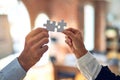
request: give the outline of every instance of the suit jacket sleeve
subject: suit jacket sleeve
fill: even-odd
[[[100,72],[95,80],[120,80],[120,76],[116,76],[115,74],[111,72],[107,66],[104,67],[103,66]]]
[[[13,60],[13,61],[0,71],[0,80],[20,80],[25,77],[26,73],[19,63],[17,58]]]

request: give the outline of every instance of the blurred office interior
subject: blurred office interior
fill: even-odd
[[[89,50],[98,61],[101,65],[108,65],[112,72],[113,72],[117,75],[120,75],[120,63],[119,65],[120,59],[120,9],[119,11],[120,5],[120,0],[0,0],[0,70],[9,63],[16,57],[21,53],[24,47],[25,36],[32,30],[39,27],[43,27],[43,24],[45,24],[47,20],[50,20],[58,22],[62,20],[64,20],[67,24],[66,28],[70,28],[70,27],[81,30],[83,33],[84,41],[85,47],[86,45],[87,50]],[[34,66],[29,70],[26,76],[23,80],[77,80],[86,80],[85,78],[76,67],[76,58],[73,54],[70,49],[64,41],[65,41],[64,34],[56,32],[49,32],[50,38],[50,42],[48,43],[49,47],[49,50],[45,53],[40,61]]]

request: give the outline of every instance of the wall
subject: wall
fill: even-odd
[[[0,58],[4,57],[12,53],[13,49],[12,44],[12,40],[10,34],[10,27],[8,22],[7,15],[0,15]]]

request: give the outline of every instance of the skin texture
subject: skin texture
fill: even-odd
[[[65,30],[62,32],[66,35],[65,38],[66,38],[65,42],[68,44],[72,51],[75,55],[78,59],[79,58],[83,56],[88,52],[85,47],[83,41],[82,33],[78,30],[71,28]]]
[[[48,50],[48,46],[46,45],[49,41],[48,36],[49,38],[48,31],[46,29],[40,28],[36,28],[38,29],[33,30],[26,36],[25,41],[24,49],[21,54],[18,58],[18,60],[21,65],[25,71],[28,71],[35,63],[39,61],[43,54]]]

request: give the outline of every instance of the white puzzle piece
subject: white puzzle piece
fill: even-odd
[[[53,21],[47,20],[47,23],[45,24],[44,25],[48,31],[56,32],[54,31],[56,30],[58,32],[62,32],[64,29],[65,26],[66,28],[67,24],[63,21],[65,20],[61,20],[61,22],[56,23],[56,21]]]

